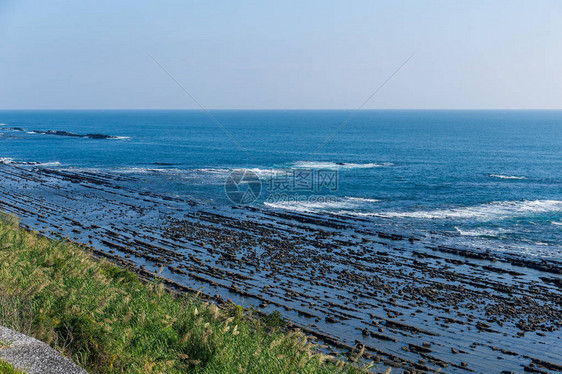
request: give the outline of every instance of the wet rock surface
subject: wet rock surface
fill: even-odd
[[[97,255],[134,267],[141,276],[148,277],[160,270],[168,286],[182,292],[200,291],[205,297],[221,302],[228,299],[248,307],[253,306],[265,313],[278,310],[294,324],[337,350],[345,350],[352,356],[360,347],[363,355],[410,372],[432,372],[439,369],[445,372],[490,372],[536,370],[551,372],[562,370],[561,338],[562,316],[561,263],[536,260],[436,245],[429,237],[411,237],[402,233],[386,232],[385,227],[368,221],[341,217],[291,213],[266,209],[238,207],[215,208],[187,198],[153,193],[135,176],[0,163],[0,209],[20,215],[24,225],[51,237],[65,237],[95,247]]]

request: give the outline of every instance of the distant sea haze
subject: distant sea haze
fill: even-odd
[[[351,111],[306,111],[214,111],[213,115],[232,137],[200,111],[0,111],[0,163],[14,163],[29,168],[82,169],[97,172],[138,176],[143,182],[138,188],[191,197],[207,204],[233,205],[225,191],[224,182],[233,170],[248,170],[259,178],[262,188],[254,206],[274,210],[356,217],[392,227],[397,232],[435,233],[442,243],[499,251],[515,252],[545,258],[562,259],[562,111],[362,111],[337,132]],[[108,137],[58,136],[53,132],[77,134],[101,134]],[[292,185],[282,191],[274,188],[282,180]],[[310,184],[308,189],[295,185],[295,178]]]

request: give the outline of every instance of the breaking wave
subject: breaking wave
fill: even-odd
[[[502,179],[520,180],[527,179],[526,177],[522,176],[514,176],[495,174],[490,174],[490,178],[491,177]]]
[[[385,163],[353,163],[333,162],[311,161],[297,161],[292,164],[293,169],[294,168],[319,169],[331,169],[335,170],[354,169],[362,169],[393,166],[395,164],[389,162]]]
[[[495,230],[491,229],[474,229],[472,230],[462,229],[458,227],[455,227],[458,233],[464,236],[479,237],[497,237],[502,234],[510,233],[511,231],[503,229],[499,229]]]
[[[315,213],[324,212],[335,214],[348,214],[356,209],[360,209],[367,203],[372,203],[377,202],[380,200],[372,199],[368,199],[351,197],[337,198],[333,196],[308,196],[310,197],[294,198],[288,197],[287,200],[273,201],[267,201],[263,203],[269,207],[301,212]]]
[[[380,200],[376,199],[365,198],[357,197],[346,197],[348,196],[344,197],[349,200],[354,201],[366,203],[373,203],[380,202]]]
[[[52,162],[43,162],[33,164],[36,166],[61,166],[62,164],[60,162],[56,161]]]
[[[0,157],[0,164],[11,164],[23,166],[59,166],[62,164],[61,163],[57,161],[49,162],[35,162],[19,161],[15,161],[14,159],[7,157]]]
[[[407,212],[382,212],[373,215],[391,218],[408,218],[431,219],[466,219],[485,220],[504,219],[518,217],[542,213],[558,212],[562,211],[562,201],[558,200],[525,200],[521,201],[500,201],[473,206],[445,209],[441,209]]]

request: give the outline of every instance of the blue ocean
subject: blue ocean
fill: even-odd
[[[0,162],[64,169],[83,169],[138,176],[142,182],[136,188],[188,197],[210,205],[234,205],[225,183],[235,170],[259,178],[259,190],[248,204],[270,209],[353,217],[393,228],[397,231],[417,232],[430,237],[438,244],[469,247],[478,250],[521,254],[547,259],[562,259],[562,111],[489,111],[383,110],[355,112],[343,110],[240,110],[234,111],[99,110],[95,111],[0,111]],[[44,134],[48,130],[80,134],[106,134],[109,139]]]

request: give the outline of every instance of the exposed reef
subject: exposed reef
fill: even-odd
[[[51,237],[64,237],[95,247],[95,254],[129,266],[146,278],[159,271],[167,286],[182,292],[197,292],[218,302],[230,299],[247,307],[252,306],[265,313],[277,310],[306,332],[326,342],[335,350],[351,350],[360,345],[367,356],[411,372],[433,372],[438,369],[448,372],[556,372],[562,370],[559,352],[552,349],[561,345],[562,299],[561,262],[442,246],[430,237],[399,232],[366,220],[247,207],[214,207],[187,198],[154,192],[141,176],[94,171],[81,171],[14,163],[0,164],[0,209],[20,215],[23,225]]]

